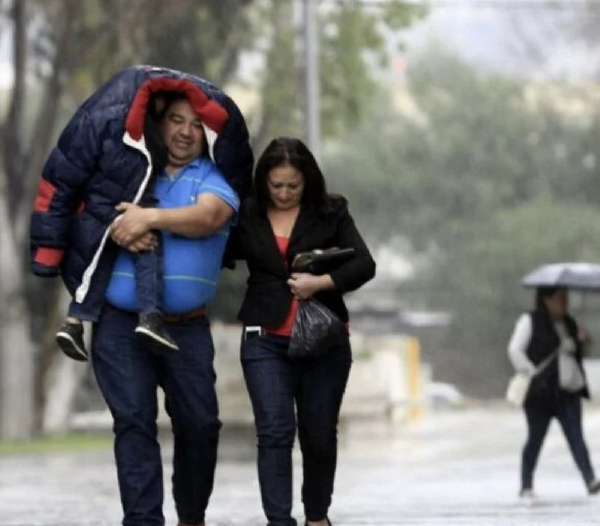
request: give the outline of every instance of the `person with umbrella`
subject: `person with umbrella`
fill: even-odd
[[[542,279],[535,280],[533,272],[523,280],[525,285],[536,289],[535,308],[530,312],[522,314],[516,322],[508,347],[509,358],[515,370],[528,372],[532,379],[523,407],[527,423],[527,439],[522,451],[520,497],[530,500],[535,498],[533,478],[539,455],[551,421],[555,417],[559,422],[590,496],[600,492],[600,483],[595,474],[583,433],[581,397],[590,398],[582,362],[587,336],[568,311],[569,295],[569,280],[563,278],[562,282],[553,274],[551,283]],[[582,288],[584,281],[580,281],[576,287]]]

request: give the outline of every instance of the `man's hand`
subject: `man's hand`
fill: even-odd
[[[143,208],[131,203],[121,203],[115,208],[119,211],[124,213],[115,219],[110,227],[110,234],[113,240],[120,246],[127,248],[150,231],[149,225],[152,218],[152,209]]]
[[[326,289],[333,288],[333,283],[329,275],[316,276],[308,273],[293,273],[287,283],[290,287],[292,293],[298,300],[304,300],[309,298],[318,291]]]
[[[130,252],[141,252],[145,251],[152,250],[158,245],[158,239],[156,235],[152,232],[148,232],[143,235],[128,245],[127,248]]]

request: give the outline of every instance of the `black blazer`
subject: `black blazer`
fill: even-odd
[[[265,211],[259,209],[254,198],[248,198],[242,203],[237,224],[232,233],[226,258],[246,260],[249,274],[245,296],[237,318],[246,325],[256,325],[273,329],[283,323],[289,311],[293,297],[288,284],[290,263],[297,253],[318,248],[325,249],[335,246],[341,248],[354,247],[356,255],[330,273],[336,289],[318,292],[315,297],[335,312],[343,322],[348,322],[348,312],[342,297],[344,293],[355,290],[374,277],[376,265],[348,210],[347,201],[341,197],[335,197],[328,211],[319,213],[309,209],[301,209],[291,234],[286,261],[281,257],[271,225]]]

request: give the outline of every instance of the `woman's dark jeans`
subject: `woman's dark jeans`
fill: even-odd
[[[306,518],[311,521],[319,521],[326,517],[332,498],[337,457],[337,427],[340,408],[351,366],[351,351],[348,339],[343,341],[327,355],[317,359],[291,360],[284,354],[290,339],[272,335],[265,335],[246,340],[242,343],[241,358],[245,380],[253,407],[258,444],[258,470],[263,508],[270,526],[295,526],[296,522],[291,516],[293,499],[292,484],[292,452],[297,424],[303,463],[302,499]]]
[[[552,419],[556,417],[563,431],[574,459],[586,484],[592,482],[595,478],[588,451],[583,435],[582,418],[581,395],[560,391],[554,401],[545,403],[527,400],[524,408],[528,426],[528,437],[522,453],[521,482],[522,489],[533,489],[533,476],[541,449],[550,424]]]

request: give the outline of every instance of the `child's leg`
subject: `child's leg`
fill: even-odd
[[[162,249],[160,241],[160,233],[159,236],[159,241],[157,245],[154,249],[137,253],[134,256],[137,302],[141,314],[146,315],[154,313],[161,313],[163,284],[162,267]]]
[[[112,264],[119,248],[109,242],[105,248],[95,273],[91,281],[89,290],[84,301],[80,303],[73,301],[69,304],[66,322],[58,330],[55,337],[59,348],[70,358],[80,361],[87,361],[89,356],[85,346],[83,326],[82,321],[96,322],[99,318],[105,299],[104,293],[112,272]]]
[[[67,316],[67,320],[72,319],[75,323],[79,323],[82,321],[96,322],[99,317],[103,302],[91,302],[86,299],[83,303],[78,303],[72,300],[68,307]]]
[[[79,304],[72,300],[68,309],[68,314],[66,320],[56,333],[55,338],[57,344],[65,355],[77,361],[87,361],[89,357],[85,344],[84,337],[84,330],[82,321],[89,320],[92,315],[87,310],[85,304]]]
[[[144,342],[148,349],[161,353],[177,351],[178,347],[176,343],[171,337],[163,324],[162,307],[163,278],[162,257],[162,247],[159,237],[159,243],[154,250],[141,252],[135,255],[135,259],[137,301],[140,312],[140,320],[135,332]]]

